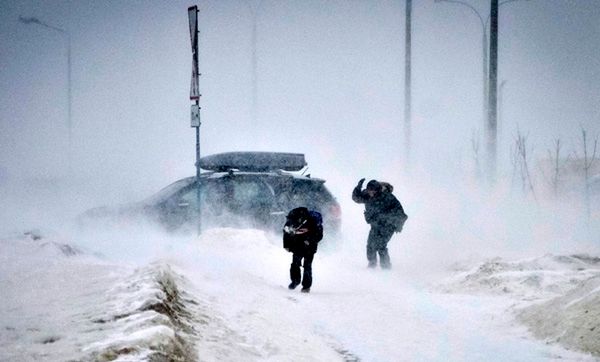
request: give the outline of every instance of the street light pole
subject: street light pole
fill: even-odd
[[[480,21],[480,24],[482,28],[482,70],[483,68],[482,81],[483,86],[482,93],[482,121],[485,125],[487,119],[488,113],[487,107],[488,93],[488,45],[487,26],[487,22],[475,7],[466,2],[458,0],[435,0],[436,3],[443,2],[453,3],[457,4],[462,5],[468,8],[477,16]]]
[[[68,125],[67,123],[68,131],[68,145],[69,167],[69,176],[72,176],[72,154],[73,148],[72,141],[73,137],[72,132],[73,127],[72,122],[72,76],[71,37],[70,33],[66,31],[67,39],[67,56],[68,70],[67,69],[68,76]]]
[[[252,116],[251,114],[253,124],[252,126],[255,130],[258,125],[258,114],[257,93],[258,91],[257,82],[257,23],[258,13],[262,4],[261,0],[259,0],[255,8],[251,3],[247,3],[252,17],[251,45],[251,62],[252,72],[251,76],[252,88]]]
[[[27,17],[19,16],[19,22],[28,25],[35,24],[57,32],[65,36],[67,45],[67,118],[68,140],[68,169],[69,177],[72,173],[72,76],[71,45],[71,36],[70,32],[58,27],[50,25],[35,17]]]
[[[257,126],[257,68],[257,15],[253,8],[252,11],[252,31],[251,35],[252,49],[251,48],[252,54],[251,60],[252,62],[252,80],[251,78],[252,86],[252,121],[254,122],[253,127]]]
[[[489,85],[487,138],[488,160],[488,176],[490,184],[494,184],[496,173],[497,151],[497,98],[498,48],[498,0],[491,0],[490,15],[491,22],[490,25],[490,36]]]
[[[406,13],[405,36],[405,107],[404,111],[405,125],[405,143],[406,151],[407,171],[410,167],[411,132],[411,57],[411,39],[412,25],[411,27],[412,19],[412,0],[406,0]]]
[[[483,117],[484,123],[487,118],[488,114],[488,103],[487,103],[489,92],[489,81],[488,77],[489,69],[489,60],[488,51],[489,47],[488,43],[487,24],[487,19],[483,26],[482,39],[482,43],[483,49],[482,53],[483,65],[483,111]]]
[[[492,180],[495,176],[497,152],[497,110],[489,107],[497,107],[497,77],[498,53],[497,55],[498,8],[502,5],[513,2],[529,0],[505,0],[500,2],[499,0],[491,0],[491,4],[490,15],[484,20],[482,15],[471,5],[465,1],[455,0],[435,0],[436,3],[443,2],[453,3],[465,6],[475,13],[478,17],[482,26],[482,44],[483,50],[482,54],[483,66],[483,119],[484,127],[487,131],[488,157],[488,175]],[[488,23],[493,17],[490,29],[491,43],[488,50],[488,36],[487,31]],[[490,73],[490,70],[494,72],[493,77]],[[494,84],[490,84],[493,80]],[[493,87],[493,95],[491,89]]]

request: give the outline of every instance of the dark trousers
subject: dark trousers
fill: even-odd
[[[290,269],[290,276],[292,283],[298,284],[302,283],[303,288],[310,288],[312,284],[312,264],[314,256],[314,253],[309,251],[304,250],[303,252],[293,252],[293,258],[292,263]],[[302,265],[304,270],[302,277],[301,276],[300,268]],[[304,259],[303,266],[302,263],[302,259]]]
[[[391,266],[387,245],[394,233],[394,229],[387,227],[372,226],[367,241],[366,253],[370,268],[377,265],[377,254],[379,254],[380,262],[381,267],[385,269],[390,268]]]

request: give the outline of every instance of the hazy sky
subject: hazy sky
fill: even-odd
[[[195,134],[189,123],[191,56],[186,7],[199,5],[201,89],[201,145],[203,154],[234,150],[274,150],[306,153],[313,174],[337,181],[380,176],[392,178],[406,167],[403,139],[404,75],[404,1],[112,1],[0,1],[0,174],[55,177],[67,175],[67,44],[61,33],[36,25],[20,24],[19,16],[35,16],[49,24],[70,31],[72,43],[72,174],[104,181],[134,183],[141,194],[146,194],[176,179],[194,174]],[[600,130],[600,0],[532,0],[507,3],[500,7],[499,82],[503,82],[500,116],[500,164],[508,163],[508,151],[519,126],[541,158],[557,136],[566,142],[565,153],[575,149],[582,126],[594,137]],[[471,137],[482,130],[482,27],[476,15],[465,6],[428,0],[415,0],[413,11],[413,126],[411,163],[432,176],[443,170],[463,172],[472,160]],[[257,15],[257,120],[252,117],[252,9]],[[473,0],[469,3],[485,17],[489,14],[489,1]]]

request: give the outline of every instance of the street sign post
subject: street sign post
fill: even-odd
[[[199,102],[200,98],[199,87],[198,45],[198,10],[197,6],[192,6],[188,8],[188,15],[192,53],[192,71],[190,91],[190,100],[194,102],[191,106],[191,127],[195,128],[196,132],[196,173],[197,195],[197,230],[199,236],[201,232],[201,207],[200,164],[200,127],[201,123],[200,118],[200,109]]]

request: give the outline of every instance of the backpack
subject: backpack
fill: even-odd
[[[403,209],[401,207],[394,210],[393,215],[393,224],[397,233],[402,231],[404,225],[408,218]],[[382,192],[386,192],[393,193],[394,188],[391,184],[387,182],[379,181],[382,187]]]
[[[317,227],[317,231],[316,240],[317,242],[323,239],[323,229],[322,222],[323,222],[321,213],[317,211],[313,210],[309,210],[309,214],[312,219],[314,220]]]
[[[395,232],[399,233],[400,232],[401,232],[405,223],[408,218],[408,216],[400,209],[398,209],[394,214],[394,222]]]

